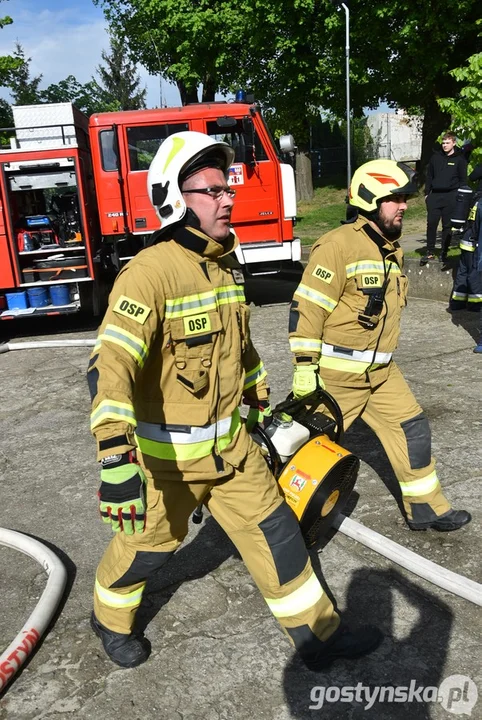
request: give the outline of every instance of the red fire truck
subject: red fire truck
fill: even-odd
[[[283,262],[300,260],[300,240],[292,235],[297,206],[292,164],[282,161],[282,153],[292,153],[294,146],[292,136],[281,137],[278,151],[256,103],[221,102],[172,108],[96,114],[89,119],[69,103],[13,107],[15,134],[10,140],[10,148],[0,150],[0,319],[75,312],[81,308],[97,314],[101,309],[101,288],[110,285],[119,269],[143,247],[158,223],[147,194],[146,179],[150,163],[163,140],[171,134],[187,130],[199,131],[231,144],[236,153],[228,181],[238,189],[232,222],[240,241],[238,257],[248,273],[276,272]]]

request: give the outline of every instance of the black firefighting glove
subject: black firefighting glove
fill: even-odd
[[[144,532],[146,507],[145,494],[146,477],[141,467],[136,463],[134,452],[130,451],[124,453],[107,457],[101,460],[101,485],[98,493],[100,513],[104,523],[110,523],[113,531],[118,532],[124,531],[128,535]]]
[[[265,430],[271,423],[273,419],[272,415],[272,411],[269,400],[259,400],[256,406],[251,406],[248,412],[246,423],[246,428],[249,434],[251,433],[257,423]]]

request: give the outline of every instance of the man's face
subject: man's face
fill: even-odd
[[[452,154],[454,151],[455,143],[456,145],[455,140],[449,137],[447,138],[443,138],[442,141],[442,148],[444,152],[448,155]]]
[[[390,239],[397,239],[401,236],[404,212],[407,208],[407,196],[402,194],[390,196],[382,200],[379,207],[378,220],[377,225],[385,236]]]
[[[185,191],[215,187],[220,188],[227,188],[227,183],[224,174],[220,169],[212,168],[205,168],[187,179],[184,183],[182,189],[184,199],[187,207],[191,209],[199,219],[201,228],[204,233],[221,244],[226,240],[230,232],[231,213],[235,200],[224,193],[217,199],[208,194],[190,193]]]

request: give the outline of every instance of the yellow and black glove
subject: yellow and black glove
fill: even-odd
[[[145,496],[146,477],[142,469],[135,461],[135,454],[130,451],[122,454],[110,456],[101,460],[101,485],[98,493],[100,513],[104,523],[110,523],[114,532],[124,532],[128,535],[144,532],[146,507]]]
[[[295,366],[294,372],[292,389],[294,398],[299,399],[313,393],[319,388],[324,389],[324,384],[319,374],[319,365],[312,363],[308,364],[300,363]]]

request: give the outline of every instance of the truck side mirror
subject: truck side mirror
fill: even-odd
[[[293,153],[295,149],[295,144],[293,136],[290,134],[280,136],[279,140],[280,150],[283,154]]]

